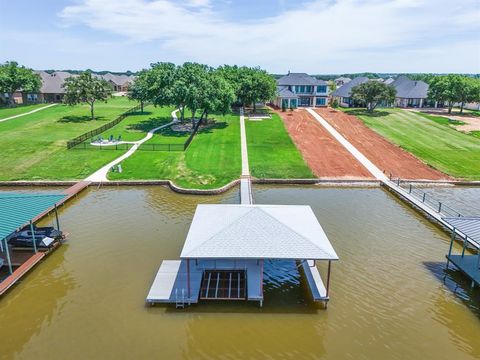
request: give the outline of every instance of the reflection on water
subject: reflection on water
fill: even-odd
[[[196,359],[200,358],[351,359],[440,359],[474,359],[480,357],[480,317],[478,292],[462,287],[461,297],[451,292],[451,285],[461,278],[449,271],[443,284],[445,257],[449,242],[448,236],[415,212],[381,189],[345,189],[306,187],[272,187],[256,186],[254,196],[257,203],[311,205],[340,257],[332,266],[331,301],[327,310],[311,305],[303,285],[304,280],[293,262],[265,262],[265,300],[263,309],[255,303],[233,302],[206,302],[181,311],[170,307],[145,307],[144,300],[161,260],[178,258],[197,203],[238,203],[237,190],[219,196],[207,197],[178,195],[163,187],[128,187],[91,189],[60,210],[61,224],[70,234],[67,244],[51,255],[0,301],[0,359],[125,359],[135,358]],[[326,275],[326,264],[318,264],[321,273]]]

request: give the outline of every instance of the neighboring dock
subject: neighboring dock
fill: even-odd
[[[37,248],[36,241],[32,241],[33,248],[20,248],[12,247],[8,240],[9,236],[19,230],[29,226],[29,229],[33,229],[33,225],[38,221],[54,211],[56,229],[60,231],[60,225],[58,213],[58,207],[62,205],[88,187],[91,182],[81,181],[72,186],[61,193],[48,194],[40,193],[33,194],[15,193],[0,194],[0,289],[0,296],[1,296],[47,255],[53,251],[61,245],[61,240],[54,240],[50,245],[44,248]]]

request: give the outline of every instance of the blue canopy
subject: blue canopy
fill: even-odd
[[[53,194],[32,193],[4,193],[0,195],[0,241],[21,227],[27,224],[37,216],[55,206],[55,204],[65,197],[67,195],[57,193]]]

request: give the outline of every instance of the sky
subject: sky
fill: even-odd
[[[273,73],[304,72],[315,74],[336,74],[360,72],[397,73],[401,72],[480,73],[480,0],[474,0],[193,0],[14,0],[0,0],[0,62],[12,60],[35,69],[85,69],[119,71],[137,71],[155,62],[173,62],[179,64],[188,61],[200,62],[215,66],[226,64],[259,66]]]

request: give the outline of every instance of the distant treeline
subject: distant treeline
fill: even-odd
[[[90,69],[82,70],[59,70],[50,69],[46,70],[42,70],[44,71],[50,74],[51,74],[56,71],[62,71],[67,72],[73,74],[78,74],[78,75],[86,71],[88,71],[95,74],[102,75],[109,73],[116,75],[129,75],[127,76],[133,75],[137,75],[137,72],[133,72],[129,70],[124,72],[104,71],[95,71]]]

